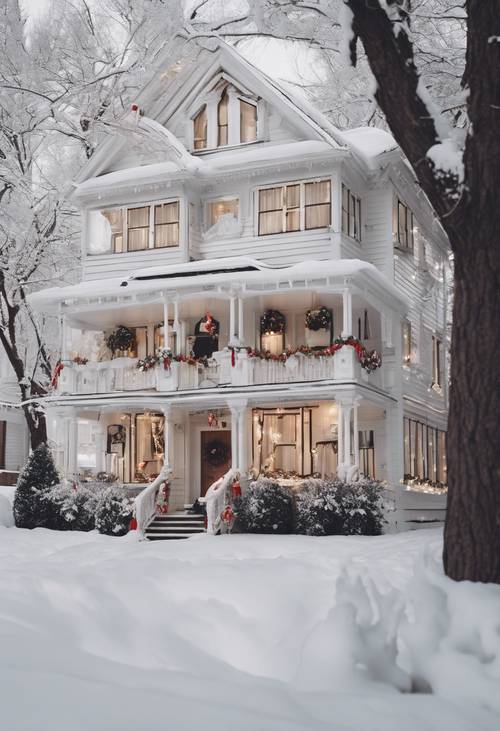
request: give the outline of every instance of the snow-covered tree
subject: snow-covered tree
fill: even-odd
[[[14,498],[13,511],[16,526],[24,528],[46,527],[50,519],[50,506],[46,498],[53,487],[59,483],[59,477],[51,453],[46,444],[40,444],[31,454],[26,465],[20,475],[18,481]]]

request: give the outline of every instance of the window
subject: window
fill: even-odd
[[[177,246],[179,242],[179,203],[177,202],[159,204],[154,206],[154,242],[155,248],[160,248]]]
[[[228,107],[229,99],[227,91],[227,87],[224,87],[220,101],[217,108],[218,132],[218,146],[223,146],[228,144]]]
[[[239,203],[238,199],[228,199],[226,200],[222,199],[208,203],[208,224],[210,227],[216,224],[223,215],[230,215],[237,219],[238,217],[238,211]]]
[[[402,355],[404,364],[409,364],[411,361],[411,352],[412,348],[411,333],[411,323],[408,321],[404,321],[402,325]]]
[[[442,341],[435,336],[432,336],[432,386],[442,388]]]
[[[149,245],[149,216],[150,212],[149,207],[145,207],[128,209],[127,214],[127,235],[128,251],[135,251],[147,249]]]
[[[304,183],[296,183],[259,190],[258,235],[266,235],[327,227],[330,223],[331,211],[331,191],[330,180]]]
[[[361,241],[361,200],[353,194],[343,183],[342,185],[342,233],[343,233],[358,241]]]
[[[6,438],[6,433],[7,421],[0,421],[0,469],[4,469],[5,467]]]
[[[414,247],[414,236],[413,229],[414,227],[413,214],[407,205],[398,199],[396,199],[396,205],[393,218],[393,228],[398,248],[413,251]]]
[[[404,464],[405,480],[413,480],[428,481],[445,485],[447,481],[447,446],[446,442],[447,438],[446,432],[427,424],[405,417],[404,422]]]
[[[158,414],[148,414],[137,414],[135,417],[135,435],[133,473],[133,482],[149,482],[159,474],[163,465],[164,453],[164,417]]]
[[[205,104],[195,117],[193,122],[194,130],[194,150],[205,149],[207,146],[207,108]]]
[[[175,247],[179,245],[180,229],[179,225],[180,205],[179,201],[174,201],[126,209],[118,208],[102,211],[102,215],[106,218],[110,225],[111,231],[111,250],[115,253],[141,251],[151,248],[158,248]]]
[[[254,142],[257,137],[257,109],[256,105],[240,100],[240,142],[243,143]]]
[[[359,431],[359,457],[360,463],[359,465],[361,473],[369,477],[375,478],[375,461],[374,438],[374,434],[373,430],[366,430],[362,431]]]

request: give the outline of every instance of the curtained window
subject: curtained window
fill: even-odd
[[[254,142],[257,137],[257,109],[256,105],[240,100],[240,142],[243,143]]]
[[[348,187],[342,184],[342,233],[343,233],[360,242],[361,240],[361,200],[352,193]]]
[[[414,247],[414,232],[413,234],[414,224],[413,214],[408,206],[398,199],[396,199],[395,215],[393,217],[393,226],[395,229],[393,232],[396,239],[398,248],[413,251]]]
[[[6,438],[7,425],[6,421],[0,421],[0,469],[4,469],[5,467]]]
[[[149,248],[149,231],[150,225],[149,221],[150,211],[149,205],[145,207],[128,209],[127,214],[127,233],[128,251],[137,251]]]
[[[266,235],[327,227],[330,223],[331,211],[331,187],[330,180],[302,183],[297,183],[258,190],[259,200],[258,231],[259,235]]]
[[[406,480],[429,480],[429,482],[447,484],[447,436],[446,432],[424,423],[404,417],[404,471]]]
[[[179,204],[177,201],[170,203],[163,203],[155,206],[154,219],[154,238],[155,248],[160,248],[178,246],[179,242]]]
[[[205,104],[195,117],[193,121],[193,125],[194,149],[197,150],[205,149],[207,146],[207,108]]]
[[[412,341],[411,340],[411,323],[408,321],[404,321],[402,325],[402,346],[403,364],[409,364],[411,360]]]
[[[228,144],[228,109],[229,99],[226,86],[223,92],[217,108],[218,130],[218,146],[223,146]]]
[[[442,386],[442,341],[438,338],[436,336],[432,336],[432,385],[440,387]]]
[[[237,219],[238,217],[238,206],[239,202],[238,199],[228,199],[226,200],[221,200],[210,202],[208,206],[208,224],[210,227],[216,224],[221,217],[225,215],[231,215]]]

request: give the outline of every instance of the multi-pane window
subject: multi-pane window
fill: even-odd
[[[193,121],[194,133],[194,150],[206,149],[207,145],[207,108],[205,104],[195,117]]]
[[[411,328],[411,323],[408,321],[404,321],[402,325],[402,356],[404,364],[409,364],[411,360],[412,341]]]
[[[154,242],[155,248],[160,248],[177,246],[179,242],[179,202],[164,203],[154,206]]]
[[[442,342],[437,336],[432,336],[432,386],[442,387]]]
[[[428,480],[432,482],[446,484],[447,480],[446,474],[447,470],[446,460],[447,456],[446,443],[447,437],[446,432],[424,423],[404,417],[404,471],[406,480],[414,479],[423,480]]]
[[[326,227],[330,224],[331,212],[331,188],[329,180],[303,183],[296,183],[259,190],[258,235],[265,235],[314,229]]]
[[[358,241],[361,241],[361,200],[352,193],[348,187],[342,184],[342,232]]]
[[[228,144],[228,111],[229,99],[226,86],[223,91],[217,109],[218,133],[218,146],[223,146]]]
[[[150,248],[161,248],[179,246],[179,201],[165,203],[131,208],[119,208],[102,211],[102,215],[109,221],[111,232],[111,250],[115,253],[141,251]]]
[[[237,219],[238,217],[238,199],[222,199],[208,203],[208,224],[210,227],[216,224],[221,217],[225,215],[231,215]]]
[[[243,143],[252,142],[256,140],[257,136],[257,108],[255,104],[250,103],[240,100],[240,142]]]
[[[137,208],[131,208],[127,210],[127,245],[128,251],[137,251],[149,248],[149,237],[150,221],[149,223],[150,210],[149,206]]]
[[[398,248],[406,249],[413,251],[414,247],[414,221],[413,214],[409,207],[400,200],[396,198],[393,220],[393,228]]]

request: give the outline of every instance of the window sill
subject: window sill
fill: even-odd
[[[194,149],[190,150],[190,154],[197,156],[202,156],[208,154],[212,154],[216,152],[225,151],[232,151],[251,146],[258,144],[262,144],[264,141],[263,139],[259,139],[251,142],[245,142],[234,145],[223,145],[211,148],[207,148],[195,150]]]
[[[176,250],[180,249],[180,244],[175,244],[177,245],[169,246],[148,248],[135,250],[136,251],[116,252],[110,251],[95,253],[86,252],[86,256],[92,258],[102,257],[107,256],[105,257],[125,256],[127,255],[131,257],[136,254],[141,254],[149,252],[170,250],[171,249]]]

